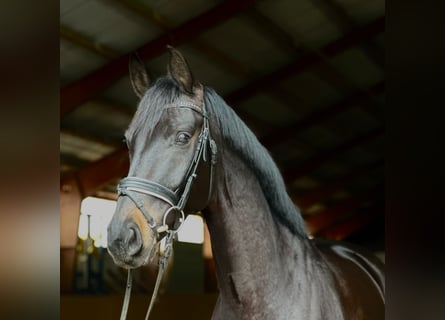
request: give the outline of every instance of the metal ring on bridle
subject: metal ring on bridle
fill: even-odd
[[[185,220],[185,214],[183,210],[176,206],[172,206],[164,213],[163,220],[163,224],[164,226],[167,225],[166,222],[168,214],[174,210],[178,211],[180,214],[179,220],[180,224],[175,230],[171,229],[171,232],[176,233],[179,231],[183,224]]]

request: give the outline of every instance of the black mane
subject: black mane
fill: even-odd
[[[211,128],[214,122],[217,126],[226,143],[244,159],[246,164],[251,168],[256,175],[263,190],[264,195],[273,214],[297,236],[307,237],[307,233],[304,222],[299,210],[290,199],[288,195],[280,172],[272,158],[268,152],[253,133],[236,114],[212,88],[205,87],[205,102],[211,121]]]

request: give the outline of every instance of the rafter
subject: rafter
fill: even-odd
[[[263,14],[256,8],[253,8],[244,15],[246,21],[253,25],[256,29],[260,30],[261,34],[266,37],[269,41],[273,42],[276,46],[287,53],[292,56],[298,56],[307,52],[306,48],[304,48],[300,43],[297,47],[294,42],[294,38],[276,24],[272,19],[267,16]]]
[[[195,49],[200,53],[203,54],[217,65],[223,69],[242,78],[250,78],[254,75],[252,70],[247,66],[237,61],[215,47],[200,39],[196,38],[187,43],[191,47]],[[161,15],[145,3],[138,2],[127,0],[115,0],[113,1],[122,8],[126,9],[161,28],[166,33],[170,32],[175,29],[176,24],[166,17]]]
[[[338,115],[340,113],[347,110],[368,99],[368,95],[364,95],[361,91],[359,91],[328,107],[316,111],[306,116],[302,119],[285,127],[281,128],[262,138],[261,141],[267,148],[271,148],[279,142],[282,143],[289,139],[293,139],[296,135],[309,127]],[[381,93],[384,89],[384,82],[380,82],[368,88],[368,90],[374,94]]]
[[[339,154],[367,143],[372,140],[384,134],[384,127],[379,127],[367,133],[358,136],[346,141],[335,147],[327,150],[323,152],[317,154],[303,163],[299,164],[295,164],[287,169],[284,170],[283,176],[286,183],[290,184],[299,178],[309,174],[323,164],[335,158]]]
[[[338,240],[342,240],[354,233],[358,231],[378,218],[384,216],[384,209],[382,206],[378,207],[376,205],[374,211],[363,213],[358,213],[349,218],[334,224],[317,233],[317,237],[322,237],[327,239]]]
[[[297,72],[302,72],[319,61],[316,54],[305,55],[302,60],[299,60],[264,77],[258,79],[239,89],[225,97],[226,101],[236,102],[249,97],[257,91],[263,89],[275,82]],[[363,27],[358,29],[336,41],[333,42],[323,48],[324,53],[332,56],[377,34],[384,30],[384,18],[380,18]],[[285,181],[292,182],[294,178],[309,171],[314,169],[329,158],[335,156],[332,154],[327,154],[325,160],[318,158],[311,164],[304,165],[303,169],[288,169],[284,175]],[[100,182],[94,187],[94,183],[90,183],[92,192],[96,191],[101,186],[105,183],[121,176],[126,172],[128,168],[120,165],[119,169],[112,171],[108,171],[108,177],[105,178],[106,174],[102,172]],[[363,142],[359,139],[355,139],[355,143],[349,143],[342,146],[340,151],[357,145]],[[115,151],[116,157],[128,156],[126,148],[121,148]],[[97,71],[102,76],[107,75],[110,65],[103,71]],[[86,170],[90,166],[98,170],[95,162],[84,168],[78,170]],[[75,89],[68,91],[61,91],[66,93],[65,98],[74,93]],[[124,57],[125,65],[121,67],[127,69],[128,57]],[[70,109],[75,107],[77,103],[70,103]],[[155,45],[159,45],[160,40],[158,40]],[[89,172],[94,176],[94,170]],[[205,22],[201,22],[197,25],[201,25]],[[82,84],[77,90],[81,90]],[[83,95],[85,99],[90,97]],[[241,113],[240,117],[243,117],[243,113]],[[239,109],[236,113],[240,114]],[[64,108],[62,102],[62,109]]]
[[[311,52],[295,59],[293,62],[271,73],[256,79],[245,86],[233,92],[226,96],[226,100],[230,104],[235,104],[242,100],[246,99],[258,92],[267,90],[275,84],[286,79],[291,76],[305,71],[321,63],[318,53]],[[324,46],[320,51],[325,57],[333,57],[353,46],[359,44],[384,31],[385,25],[385,21],[384,17],[375,20],[370,23],[351,32],[343,37]]]
[[[110,59],[114,59],[116,58],[121,54],[115,50],[90,38],[83,34],[72,29],[62,24],[60,26],[60,36],[64,39],[74,44],[97,54],[105,58]]]
[[[344,218],[353,214],[353,212],[365,204],[366,202],[371,201],[377,197],[380,191],[380,187],[377,187],[354,196],[353,197],[335,204],[316,214],[308,216],[305,216],[305,222],[309,232],[311,235],[315,235],[322,230],[333,224],[340,219]]]
[[[308,208],[313,205],[317,203],[322,202],[330,197],[334,193],[339,190],[345,189],[350,183],[365,176],[384,165],[384,160],[380,160],[366,165],[352,171],[344,176],[340,177],[334,181],[330,183],[325,184],[312,190],[305,192],[297,196],[292,197],[293,200],[297,205],[303,213]]]
[[[268,16],[264,14],[256,8],[253,8],[246,13],[247,20],[254,24],[255,28],[260,29],[262,34],[266,37],[278,47],[292,56],[299,56],[310,53],[317,54],[323,68],[314,68],[312,72],[316,74],[318,78],[322,79],[340,91],[344,92],[346,87],[353,91],[362,91],[362,89],[335,68],[329,60],[327,56],[326,58],[319,50],[310,47],[304,44],[304,41],[301,40],[302,36],[293,31],[292,36]],[[349,29],[344,31],[345,35],[354,28]],[[370,94],[363,90],[363,94]],[[293,106],[297,103],[294,101]]]
[[[128,153],[126,149],[122,148],[99,160],[79,169],[76,171],[61,177],[61,190],[67,182],[67,179],[75,176],[82,197],[88,196],[94,193],[103,186],[112,180],[123,176],[128,171],[129,163]]]
[[[217,5],[213,8],[202,14],[184,23],[167,33],[144,45],[137,50],[142,59],[148,60],[158,56],[165,52],[167,44],[178,45],[195,37],[201,33],[221,23],[245,10],[253,4],[255,0],[238,1],[236,0],[228,0]],[[60,114],[62,116],[71,111],[82,103],[90,99],[127,73],[130,52],[119,57],[101,68],[93,72],[82,79],[62,88],[60,98],[61,103]]]
[[[327,19],[333,22],[338,28],[344,32],[347,32],[357,27],[357,23],[356,23],[354,18],[349,15],[343,7],[333,0],[312,0],[319,9],[323,12]],[[380,67],[383,67],[384,63],[384,53],[382,49],[376,45],[376,43],[372,40],[368,42],[363,44],[362,47],[364,49],[364,53],[375,63]]]

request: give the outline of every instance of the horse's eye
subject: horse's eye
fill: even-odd
[[[189,133],[185,132],[181,132],[177,135],[176,139],[176,143],[182,145],[188,143],[191,137],[191,135]]]

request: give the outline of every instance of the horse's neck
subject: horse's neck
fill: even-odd
[[[270,210],[257,179],[244,163],[235,157],[224,157],[223,172],[219,171],[215,199],[210,205],[206,218],[211,236],[213,252],[216,264],[216,270],[220,292],[220,303],[230,306],[231,313],[237,310],[242,313],[242,317],[238,314],[234,314],[233,318],[244,318],[269,317],[285,310],[278,310],[283,301],[289,300],[289,295],[297,297],[307,279],[305,270],[309,267],[307,255],[311,254],[307,240],[298,239],[284,226],[278,222]]]

